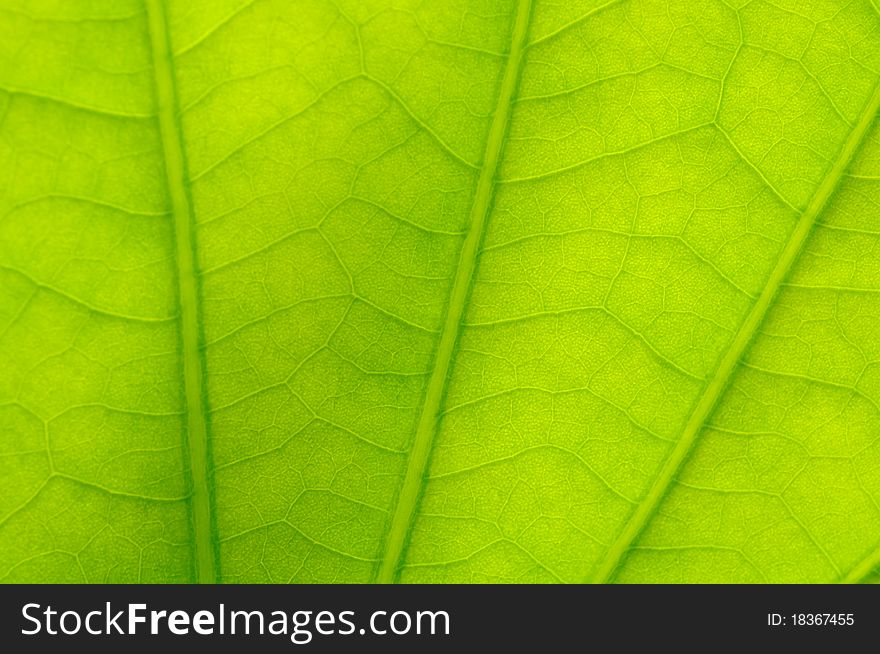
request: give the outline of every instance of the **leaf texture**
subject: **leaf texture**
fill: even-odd
[[[576,0],[219,0],[209,3],[172,0],[0,0],[0,580],[17,582],[871,582],[880,563],[880,53],[880,12],[872,0]]]

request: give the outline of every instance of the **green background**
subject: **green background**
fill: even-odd
[[[0,580],[7,582],[870,582],[880,556],[880,14],[873,0],[210,0],[0,0]]]

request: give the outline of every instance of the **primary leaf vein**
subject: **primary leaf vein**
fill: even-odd
[[[194,572],[198,583],[216,583],[219,577],[214,522],[208,446],[207,416],[208,412],[205,385],[198,283],[196,266],[194,224],[187,182],[187,175],[175,80],[164,0],[147,0],[147,4],[161,136],[168,190],[174,220],[175,258],[177,272],[185,398],[187,411],[186,430],[187,462],[191,485],[191,516],[194,544]]]
[[[523,57],[531,17],[533,0],[519,0],[511,34],[511,42],[495,109],[489,130],[484,155],[470,212],[469,230],[462,246],[432,371],[427,386],[404,478],[386,537],[382,560],[375,579],[381,583],[392,583],[396,578],[424,483],[426,468],[437,428],[441,405],[445,394],[453,357],[462,327],[463,317],[469,296],[478,256],[494,194],[497,172],[506,141],[513,101],[520,78]]]
[[[652,518],[694,446],[706,422],[734,375],[742,357],[757,334],[769,309],[797,259],[818,218],[834,194],[855,154],[866,139],[880,107],[880,84],[878,84],[834,162],[807,204],[779,257],[762,291],[720,361],[714,374],[695,403],[678,442],[664,463],[644,498],[626,523],[591,577],[593,583],[604,583],[611,580],[621,562]]]

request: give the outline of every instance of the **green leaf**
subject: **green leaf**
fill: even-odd
[[[194,3],[175,0],[0,0],[0,579],[7,582],[791,582],[876,581],[880,554],[880,136],[880,12],[872,0],[575,0],[220,0]]]

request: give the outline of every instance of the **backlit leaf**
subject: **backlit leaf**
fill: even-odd
[[[870,582],[880,556],[880,14],[872,0],[219,0],[0,0],[0,579],[7,582]]]

